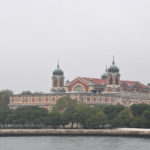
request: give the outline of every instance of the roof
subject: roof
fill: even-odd
[[[107,79],[94,78],[80,77],[80,79],[81,79],[87,82],[87,83],[91,81],[89,80],[93,80],[94,84],[97,85],[102,85],[107,83]],[[121,83],[124,83],[128,85],[128,86],[132,86],[136,84],[140,85],[142,88],[147,88],[147,86],[143,84],[138,81],[128,81],[120,80]]]
[[[146,86],[138,81],[121,81],[119,82],[124,83],[130,86],[132,86],[136,84],[138,84],[143,88],[148,88]]]
[[[93,80],[95,85],[99,85],[106,84],[107,83],[107,79],[103,79],[93,78],[82,78],[82,79],[87,81],[88,82],[91,80]]]

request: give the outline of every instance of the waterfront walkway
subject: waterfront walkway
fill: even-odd
[[[124,128],[120,128],[118,129],[0,129],[0,136],[124,136],[145,137],[150,137],[150,129],[144,129]]]

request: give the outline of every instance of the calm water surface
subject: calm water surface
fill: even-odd
[[[91,137],[64,137],[49,136],[45,137],[0,137],[0,150],[150,150],[150,139],[146,138],[140,138],[120,137]]]

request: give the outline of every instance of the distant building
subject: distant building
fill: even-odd
[[[40,107],[44,107],[49,110],[53,109],[52,108],[56,103],[57,99],[64,96],[69,96],[78,101],[81,101],[86,103],[89,105],[113,105],[120,104],[126,106],[130,106],[133,104],[138,104],[143,103],[150,104],[150,84],[147,85],[147,86],[142,83],[138,81],[126,81],[120,80],[120,71],[118,67],[117,67],[113,57],[113,61],[112,64],[105,72],[102,76],[101,78],[96,78],[78,77],[72,81],[71,82],[67,81],[64,85],[64,73],[58,64],[56,69],[54,70],[52,78],[52,86],[51,93],[43,94],[21,95],[13,95],[10,99],[9,107],[12,109],[16,109],[18,107],[25,106],[36,105]]]

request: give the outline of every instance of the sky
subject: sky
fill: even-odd
[[[50,92],[52,73],[57,65],[57,61],[60,61],[60,66],[64,72],[66,80],[72,80],[78,77],[83,77],[100,78],[103,73],[104,73],[106,65],[110,66],[112,62],[112,57],[115,56],[115,61],[118,67],[120,68],[121,80],[128,80],[139,81],[145,84],[150,83],[150,8],[150,0],[69,0],[27,0],[23,1],[19,0],[2,0],[0,3],[0,89],[10,89],[15,93],[19,93],[25,90],[29,90],[33,92]]]

